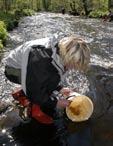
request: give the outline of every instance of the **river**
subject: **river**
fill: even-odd
[[[11,92],[17,85],[13,84],[7,80],[4,76],[4,63],[3,58],[6,57],[10,50],[27,41],[38,38],[50,36],[53,34],[57,34],[62,37],[62,36],[66,36],[75,34],[78,36],[80,36],[86,40],[91,49],[91,57],[90,70],[87,75],[81,74],[77,72],[73,71],[67,72],[66,77],[64,84],[68,85],[75,89],[80,93],[90,96],[94,103],[94,112],[91,118],[93,125],[93,140],[94,146],[100,146],[103,142],[105,146],[113,146],[113,104],[113,84],[112,86],[113,78],[113,61],[112,63],[113,57],[113,22],[104,22],[100,19],[93,19],[81,18],[66,14],[44,13],[36,13],[35,15],[21,19],[18,28],[15,28],[13,31],[9,32],[9,36],[7,41],[7,45],[5,48],[5,53],[1,54],[1,58],[2,62],[0,64],[0,114],[1,112],[0,119],[0,144],[4,146],[12,146],[17,145],[22,146],[18,142],[18,140],[15,140],[11,132],[12,128],[18,126],[22,121],[18,115],[18,111],[15,108],[12,101]]]

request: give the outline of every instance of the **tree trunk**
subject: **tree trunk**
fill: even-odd
[[[109,9],[113,8],[113,0],[108,0],[108,7]]]
[[[41,8],[41,4],[40,0],[36,0],[36,11],[39,11]]]
[[[7,0],[4,0],[4,10],[7,14],[8,9],[7,11],[8,8],[6,7],[8,7],[7,2]]]
[[[45,11],[48,11],[48,9],[51,3],[51,0],[42,0],[43,7]]]
[[[89,13],[87,5],[87,0],[82,0],[85,13],[86,17]]]

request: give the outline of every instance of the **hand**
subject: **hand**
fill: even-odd
[[[69,105],[71,101],[70,101],[66,99],[59,99],[56,106],[58,108],[66,108],[68,105],[69,107]]]
[[[66,87],[65,87],[61,89],[60,92],[64,97],[70,96],[69,95],[71,91],[72,93],[72,90],[70,88]]]

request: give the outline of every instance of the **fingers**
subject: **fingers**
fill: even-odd
[[[65,99],[62,99],[58,100],[57,104],[57,108],[66,108],[68,105],[69,107],[69,105],[71,101]]]
[[[63,96],[69,96],[69,95],[71,91],[71,89],[67,87],[65,87],[61,89],[60,92]]]

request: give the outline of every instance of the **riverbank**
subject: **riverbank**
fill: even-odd
[[[2,11],[0,11],[0,52],[2,48],[3,49],[4,46],[6,46],[6,41],[8,36],[8,32],[13,30],[14,28],[18,27],[18,24],[20,20],[21,19],[25,16],[30,16],[34,14],[34,11],[29,9],[24,9],[20,10],[16,9],[16,10],[6,12]]]

